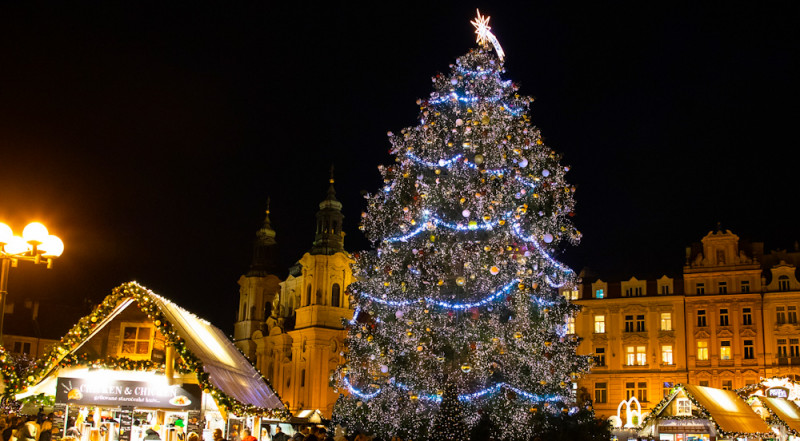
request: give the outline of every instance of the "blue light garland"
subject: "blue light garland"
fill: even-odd
[[[539,395],[528,392],[503,382],[501,382],[487,388],[468,394],[462,394],[458,395],[458,399],[463,402],[469,402],[487,396],[494,395],[504,388],[508,389],[530,401],[539,402],[547,402],[564,401],[562,396],[556,395]],[[343,382],[350,392],[360,398],[368,400],[375,397],[381,392],[380,388],[375,392],[367,394],[351,385],[346,375]],[[437,402],[441,402],[441,396],[434,394],[417,394],[417,398]],[[412,388],[397,382],[396,386],[403,390],[410,391]]]
[[[486,221],[471,226],[468,224],[449,222],[441,219],[437,216],[430,216],[429,210],[423,210],[423,219],[419,222],[420,226],[405,235],[386,238],[383,240],[389,243],[404,242],[414,237],[422,232],[431,224],[435,226],[441,226],[456,231],[464,231],[491,230],[497,226],[501,220],[505,220],[513,214],[513,211],[508,211],[499,219],[490,222]]]
[[[502,287],[495,292],[478,301],[470,303],[454,303],[442,301],[431,297],[425,297],[424,300],[429,304],[448,309],[462,310],[485,305],[496,299],[500,296],[507,293],[521,281],[518,279],[514,279]],[[401,307],[411,305],[419,302],[415,300],[395,301],[382,299],[360,291],[353,291],[358,293],[363,297],[374,302],[390,306]]]
[[[426,161],[412,153],[407,153],[406,157],[416,162],[429,168],[445,167],[457,162],[464,157],[462,154],[458,154],[448,159],[441,159],[437,162]],[[484,169],[485,173],[496,176],[501,176],[509,173],[509,170],[500,168],[502,169]],[[530,188],[536,188],[537,184],[529,181],[521,176],[515,176],[514,179],[515,179],[524,185]],[[462,162],[472,169],[480,170],[479,166],[475,163],[464,158]],[[388,192],[390,189],[389,185],[383,190]]]

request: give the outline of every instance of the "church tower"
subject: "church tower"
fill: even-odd
[[[329,385],[330,375],[344,359],[340,356],[345,335],[342,320],[351,320],[353,315],[346,289],[352,281],[352,257],[344,249],[342,225],[343,220],[342,205],[336,198],[332,174],[326,197],[319,205],[319,210],[316,215],[316,230],[311,249],[290,269],[288,278],[280,284],[280,292],[274,316],[267,320],[265,337],[257,340],[257,365],[292,411],[313,410],[319,409],[326,418],[330,418],[337,395]]]
[[[234,343],[249,359],[255,360],[256,345],[253,339],[253,334],[257,331],[263,331],[266,319],[272,314],[273,302],[279,290],[280,279],[277,275],[278,271],[276,262],[277,244],[275,239],[276,233],[272,227],[269,215],[269,201],[265,218],[261,227],[257,230],[253,244],[253,253],[252,262],[247,273],[241,276],[238,282],[240,289],[239,307],[237,317],[234,326]]]

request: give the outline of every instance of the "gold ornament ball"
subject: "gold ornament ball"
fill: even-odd
[[[492,266],[490,269],[490,273],[493,275],[497,275],[500,271],[500,269],[496,266]]]
[[[519,339],[523,337],[523,334],[521,332],[517,332],[513,334],[514,338]]]
[[[463,277],[458,277],[456,280],[456,284],[459,286],[464,286],[465,282],[465,278]]]
[[[484,156],[480,154],[476,154],[474,158],[474,162],[479,165],[483,163],[484,161]]]
[[[461,370],[465,373],[469,373],[472,369],[473,368],[469,365],[465,364],[461,366]]]

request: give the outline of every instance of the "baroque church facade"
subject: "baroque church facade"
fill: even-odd
[[[289,270],[288,276],[282,280],[277,276],[280,272],[276,266],[276,233],[271,224],[268,210],[263,225],[257,230],[251,268],[239,278],[240,294],[238,315],[234,327],[234,343],[255,365],[270,382],[294,415],[304,410],[319,410],[325,418],[330,418],[338,395],[330,385],[330,375],[344,360],[342,354],[345,335],[343,320],[351,320],[353,313],[345,288],[353,281],[351,266],[353,259],[344,248],[344,241],[342,205],[336,198],[332,176],[326,198],[320,203],[316,218],[316,232],[311,248]]]

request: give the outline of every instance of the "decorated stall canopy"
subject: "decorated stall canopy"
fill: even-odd
[[[17,399],[38,395],[55,396],[61,403],[132,405],[146,407],[191,409],[199,405],[202,394],[210,396],[221,412],[239,415],[259,415],[270,418],[283,419],[289,415],[281,401],[265,379],[235,347],[221,330],[177,305],[134,282],[129,282],[118,287],[69,331],[53,349],[35,364],[33,369],[20,377],[7,382],[6,394],[14,394]]]
[[[642,422],[642,432],[663,439],[680,439],[680,437],[671,438],[670,434],[681,434],[685,437],[692,436],[696,439],[741,439],[757,439],[773,437],[774,433],[770,427],[736,392],[695,385],[677,385],[671,394],[655,406],[651,413]]]

